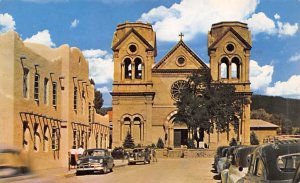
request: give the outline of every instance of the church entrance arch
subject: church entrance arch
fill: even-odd
[[[165,143],[168,147],[177,148],[181,147],[182,145],[186,145],[188,144],[189,134],[188,128],[186,124],[183,122],[175,122],[174,119],[175,114],[177,114],[177,111],[173,111],[168,115],[164,124],[165,136]]]

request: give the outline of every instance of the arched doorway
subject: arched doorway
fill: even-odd
[[[188,145],[189,133],[189,131],[187,125],[183,122],[175,122],[174,120],[177,113],[177,111],[173,111],[168,115],[166,120],[164,124],[165,138],[165,143],[168,147],[177,148],[181,147],[183,145]]]

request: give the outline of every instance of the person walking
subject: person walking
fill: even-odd
[[[153,158],[153,162],[157,162],[156,151],[154,147],[152,150],[152,154],[151,152]]]
[[[78,149],[77,150],[78,157],[82,156],[82,155],[84,151],[83,145],[80,145]]]
[[[71,149],[69,151],[69,166],[70,164],[69,168],[70,167],[76,168],[77,162],[76,163],[77,159],[77,150],[75,145],[73,145]]]

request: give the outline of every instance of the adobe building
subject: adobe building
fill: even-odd
[[[256,134],[258,140],[261,145],[263,143],[265,138],[272,137],[274,137],[278,135],[278,132],[279,126],[269,122],[263,120],[257,119],[251,119],[250,122],[250,130]]]
[[[173,116],[178,112],[175,103],[178,98],[178,94],[185,83],[188,75],[200,68],[204,68],[210,70],[214,83],[231,84],[236,87],[236,93],[244,100],[250,100],[251,95],[249,77],[249,64],[251,45],[251,35],[246,24],[238,22],[224,22],[213,24],[211,29],[208,33],[208,54],[210,58],[210,67],[189,48],[182,39],[182,34],[179,41],[160,61],[156,62],[155,58],[157,54],[156,35],[150,24],[140,23],[130,23],[126,22],[118,25],[114,34],[112,42],[112,46],[114,63],[114,78],[112,91],[113,129],[113,147],[117,146],[121,146],[128,132],[133,136],[135,144],[147,145],[156,144],[159,138],[163,139],[166,147],[179,147],[187,144],[188,132],[187,126],[183,123],[173,123]],[[209,135],[205,133],[204,142],[208,143],[212,147],[223,144],[228,144],[229,140],[233,137],[237,138],[242,144],[249,144],[250,138],[250,105],[245,102],[243,105],[243,115],[238,117],[239,123],[239,130],[237,135],[232,131],[227,134],[221,134],[215,133]]]
[[[93,101],[94,99],[94,85],[90,83],[88,64],[81,52],[78,48],[70,47],[67,45],[63,45],[57,48],[50,48],[43,45],[32,43],[24,43],[20,38],[16,32],[11,31],[0,35],[0,74],[2,79],[0,81],[0,117],[0,144],[11,146],[21,149],[28,153],[33,169],[43,169],[68,166],[68,151],[73,145],[77,146],[84,145],[84,148],[97,147],[107,147],[109,140],[109,121],[108,116],[101,116],[95,113]]]

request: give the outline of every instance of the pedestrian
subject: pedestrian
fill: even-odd
[[[77,150],[78,157],[79,157],[83,154],[84,150],[83,145],[80,145],[78,149]]]
[[[152,150],[152,154],[151,152],[153,158],[153,162],[157,162],[157,160],[156,151],[154,147]]]
[[[73,168],[76,168],[77,161],[76,163],[77,159],[77,150],[75,145],[73,145],[71,149],[69,151],[69,158],[70,156],[69,161],[70,166],[73,166]]]

